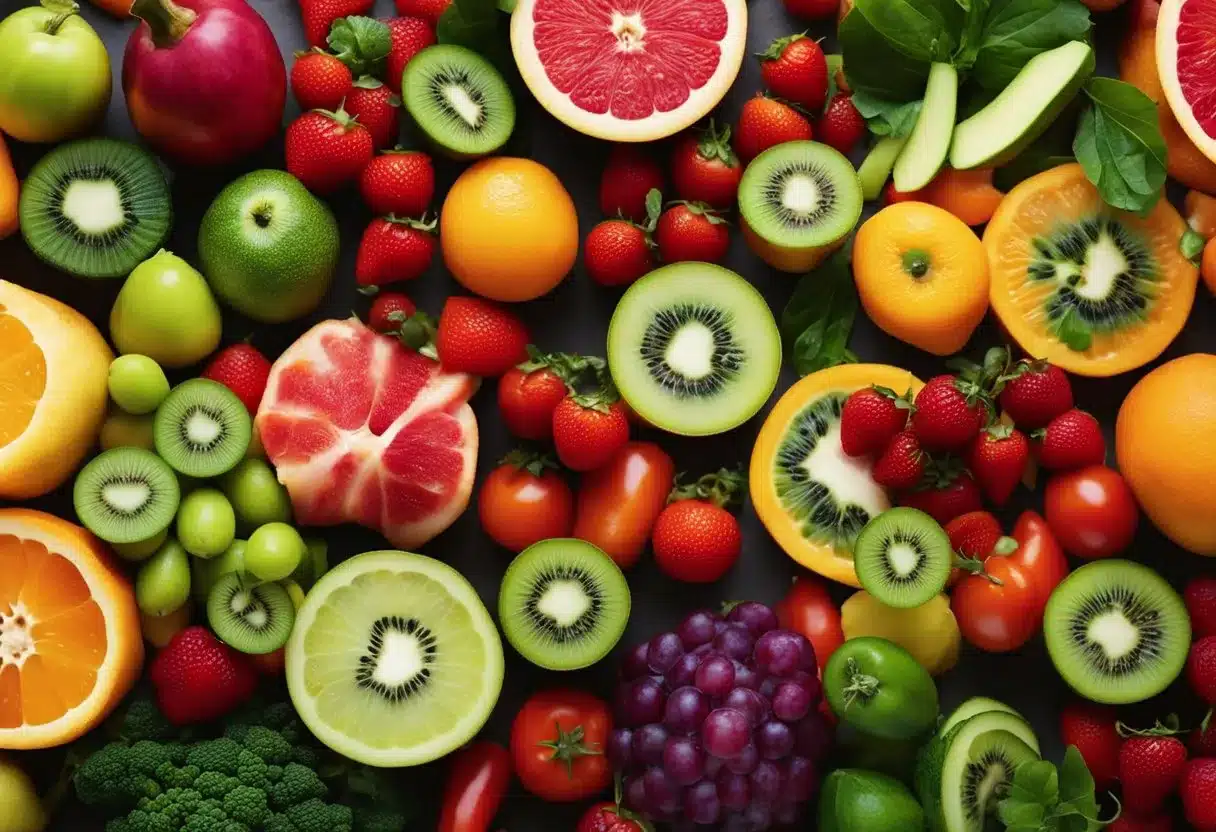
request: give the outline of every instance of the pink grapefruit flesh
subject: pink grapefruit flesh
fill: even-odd
[[[652,141],[677,133],[701,119],[722,99],[739,72],[745,48],[747,20],[746,0],[520,0],[513,14],[511,28],[512,48],[523,79],[541,104],[558,119],[586,135],[614,141]]]
[[[300,337],[275,363],[255,422],[262,443],[291,499],[296,519],[304,525],[333,525],[349,522],[379,530],[394,546],[415,549],[445,530],[467,507],[473,484],[478,444],[477,423],[468,402],[478,383],[471,376],[443,372],[438,364],[353,320],[322,322]]]
[[[1158,18],[1156,48],[1157,62],[1165,95],[1171,109],[1188,136],[1208,158],[1216,161],[1216,0],[1163,0]]]

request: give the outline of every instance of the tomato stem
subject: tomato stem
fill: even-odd
[[[587,746],[584,741],[585,735],[583,726],[579,725],[567,732],[562,729],[560,723],[555,723],[557,735],[555,739],[543,741],[537,744],[553,751],[550,760],[564,764],[571,779],[573,778],[573,765],[575,761],[584,756],[602,756],[603,751]]]
[[[845,697],[845,706],[846,710],[857,700],[867,701],[876,695],[881,685],[880,681],[876,677],[863,673],[855,659],[849,658],[847,662],[846,675],[850,681],[842,691]]]

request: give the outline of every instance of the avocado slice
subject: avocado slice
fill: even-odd
[[[943,63],[935,63],[931,65],[922,109],[908,141],[896,161],[893,172],[895,187],[900,192],[918,191],[930,183],[945,163],[955,126],[958,92],[958,74],[953,66]]]
[[[903,137],[886,136],[879,139],[866,157],[858,170],[858,176],[862,185],[863,198],[868,202],[879,198],[897,160],[909,138]]]
[[[961,170],[1002,165],[1014,158],[1043,133],[1075,97],[1095,69],[1095,55],[1091,45],[1081,41],[1073,41],[1035,56],[1027,63],[1012,82],[991,102],[977,113],[959,124],[955,130],[950,155],[951,166]]]

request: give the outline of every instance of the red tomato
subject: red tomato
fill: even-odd
[[[650,827],[644,827],[639,819],[632,813],[615,803],[611,802],[603,802],[591,806],[579,821],[576,832],[646,832]]]
[[[573,536],[594,544],[604,551],[622,568],[632,567],[640,557],[650,537],[657,518],[664,508],[673,485],[675,466],[669,455],[654,443],[633,441],[629,443],[604,466],[583,475],[577,500]]]
[[[511,778],[511,760],[508,750],[495,742],[478,742],[457,753],[452,759],[442,805],[442,810],[437,832],[486,832],[499,808]]]
[[[796,578],[788,593],[774,608],[782,627],[802,635],[812,642],[821,675],[829,656],[846,640],[842,629],[840,608],[832,601],[824,581],[810,576],[801,576]]]
[[[1069,572],[1068,562],[1060,546],[1044,518],[1034,511],[1025,511],[1016,521],[1012,537],[1018,542],[1018,548],[1011,556],[1031,578],[1036,590],[1036,596],[1040,612],[1044,609],[1051,594]]]
[[[516,772],[521,782],[529,792],[550,802],[569,802],[584,799],[602,792],[612,783],[612,769],[605,753],[607,740],[612,727],[610,712],[606,703],[583,691],[555,690],[535,694],[524,704],[513,724],[510,744]]]
[[[509,458],[491,473],[481,487],[478,500],[480,522],[487,534],[499,544],[514,552],[519,552],[538,541],[558,537],[569,537],[573,526],[574,502],[571,490],[559,471],[535,461],[520,465]]]
[[[1005,652],[1018,649],[1033,637],[1041,620],[1041,610],[1037,609],[1037,590],[1021,567],[1009,557],[993,556],[986,561],[987,575],[999,581],[999,585],[981,575],[966,576],[953,591],[951,606],[962,634],[968,642],[988,652]]]
[[[1125,551],[1133,540],[1139,522],[1139,509],[1131,489],[1119,473],[1102,464],[1055,475],[1046,486],[1046,518],[1051,529],[1066,551],[1077,557],[1091,559],[1110,557]]]

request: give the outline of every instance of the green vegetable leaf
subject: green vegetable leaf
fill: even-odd
[[[857,12],[855,7],[839,26],[838,37],[842,50],[846,77],[854,94],[865,92],[880,98],[896,101],[909,101],[922,99],[927,80],[930,61],[923,58],[911,57],[899,50],[867,17]]]
[[[1010,796],[1017,796],[1025,801],[1034,800],[1047,806],[1054,805],[1059,800],[1059,776],[1055,766],[1047,760],[1032,760],[1019,765],[1015,771],[1010,791]]]
[[[1036,55],[1074,40],[1085,40],[1092,25],[1088,9],[1077,0],[992,0],[984,21],[982,38],[974,58],[972,77],[977,84],[994,91],[1003,90],[1017,75],[1025,64]]]
[[[865,119],[871,133],[880,136],[893,136],[898,138],[908,136],[914,127],[921,109],[922,101],[897,102],[877,97],[865,92],[854,92],[852,98],[853,104]]]
[[[1007,798],[999,804],[998,812],[999,818],[1008,830],[1037,830],[1041,828],[1046,814],[1045,806],[1034,802],[1024,802],[1011,798]]]
[[[958,49],[952,59],[954,66],[961,72],[968,72],[974,64],[983,40],[983,31],[987,18],[991,0],[972,0],[965,7],[967,13]]]
[[[436,30],[437,38],[440,43],[460,45],[479,53],[502,69],[504,60],[511,60],[498,31],[499,9],[497,0],[453,0],[440,18]]]
[[[1166,146],[1160,131],[1156,104],[1132,85],[1109,78],[1092,78],[1083,89],[1092,105],[1083,112],[1073,149],[1087,176],[1097,187],[1104,201],[1113,207],[1145,215],[1154,207],[1161,196],[1166,177]]]
[[[966,12],[955,0],[855,0],[854,11],[868,20],[879,33],[899,52],[913,59],[930,62],[947,60],[960,45]]]
[[[386,58],[391,50],[391,34],[388,26],[379,20],[362,16],[349,16],[335,21],[332,25],[327,40],[329,46],[339,60],[349,67],[355,77],[368,76],[378,77],[383,75]]]
[[[855,359],[847,348],[858,306],[858,299],[851,272],[847,246],[813,271],[801,278],[781,317],[781,331],[790,351],[795,369],[800,376]]]

